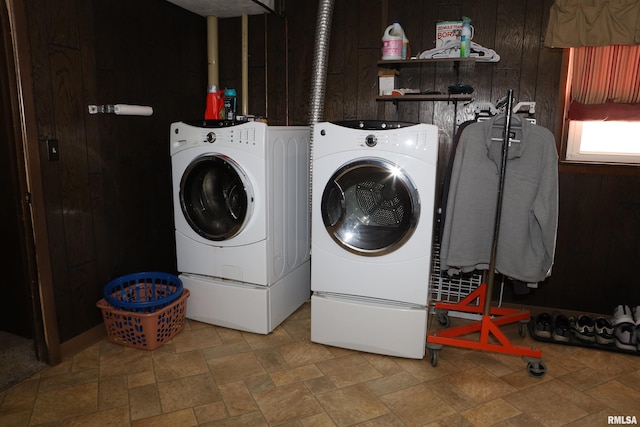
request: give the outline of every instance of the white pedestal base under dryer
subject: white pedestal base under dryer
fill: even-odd
[[[312,250],[311,264],[312,312],[311,341],[347,348],[409,358],[423,358],[425,353],[438,147],[438,129],[435,125],[371,121],[314,124],[312,179]]]
[[[420,359],[424,357],[427,328],[427,308],[423,306],[410,306],[403,304],[394,305],[388,302],[355,298],[343,295],[313,293],[311,300],[311,341],[338,347],[373,353],[399,357]]]
[[[186,317],[218,325],[254,332],[268,333],[297,308],[310,297],[310,257],[309,172],[310,128],[305,126],[270,126],[257,122],[200,121],[172,123],[170,132],[177,267],[185,287],[191,291]]]

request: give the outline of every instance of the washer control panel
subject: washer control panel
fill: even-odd
[[[222,145],[227,146],[234,146],[239,148],[251,150],[260,149],[258,142],[265,138],[267,125],[260,122],[241,122],[226,126],[206,126],[208,127],[195,126],[187,122],[176,122],[171,125],[170,137],[171,141],[170,149],[172,154],[183,150],[200,146]]]

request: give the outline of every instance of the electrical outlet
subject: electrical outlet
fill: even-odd
[[[48,139],[46,140],[48,155],[48,160],[51,161],[58,161],[59,159],[59,147],[58,140],[56,139]]]

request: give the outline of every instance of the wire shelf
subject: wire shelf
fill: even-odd
[[[440,270],[440,243],[434,242],[432,250],[432,260],[431,281],[430,286],[432,303],[438,302],[451,303],[458,303],[467,296],[479,287],[482,282],[482,273],[476,271],[468,273],[461,273],[457,275],[450,275]],[[454,317],[476,319],[478,315],[460,312],[449,312],[449,315]]]

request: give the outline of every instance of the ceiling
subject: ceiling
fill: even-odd
[[[235,17],[243,15],[253,15],[266,13],[274,11],[274,6],[275,0],[190,0],[166,0],[172,3],[199,15],[204,16],[215,16],[220,18]]]

